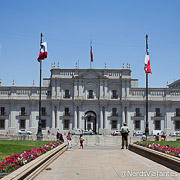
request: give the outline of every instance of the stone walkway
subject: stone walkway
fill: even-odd
[[[44,180],[104,180],[108,180],[131,179],[160,179],[164,180],[167,179],[171,180],[176,179],[176,180],[180,179],[180,174],[170,169],[152,161],[134,153],[128,150],[121,150],[119,146],[115,146],[111,147],[105,146],[101,147],[97,146],[91,147],[85,146],[84,149],[78,149],[78,147],[73,147],[72,149],[68,149],[65,153],[56,159],[53,163],[49,165],[46,169],[50,170],[44,170],[34,179],[37,180],[41,179]]]

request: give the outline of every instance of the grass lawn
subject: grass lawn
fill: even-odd
[[[41,145],[46,144],[50,142],[53,142],[51,141],[27,141],[23,140],[25,141],[15,140],[0,140],[0,162],[5,160],[5,157],[8,157],[17,153],[21,153],[22,152],[25,150],[30,150],[32,148],[40,147]]]
[[[144,144],[146,142],[147,143],[151,142],[152,143],[159,144],[164,146],[168,145],[172,147],[179,148],[180,148],[180,141],[144,141]]]

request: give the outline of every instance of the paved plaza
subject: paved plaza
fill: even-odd
[[[180,179],[180,174],[166,167],[154,162],[139,155],[130,151],[125,149],[121,150],[120,146],[85,146],[84,149],[80,149],[76,146],[74,146],[59,157],[51,164],[36,177],[35,180],[43,179],[44,180],[86,180],[84,179],[93,180],[107,180],[130,179],[163,179],[161,180],[167,179],[171,180],[176,179]]]

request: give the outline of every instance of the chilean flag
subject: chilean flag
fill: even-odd
[[[150,59],[148,46],[147,44],[147,48],[145,58],[145,68],[144,69],[146,74],[151,73],[152,74],[151,68],[150,65]]]
[[[93,56],[92,45],[92,41],[91,44],[91,49],[90,54],[91,58],[91,62],[93,62]]]
[[[45,42],[41,43],[41,46],[39,56],[37,60],[38,60],[39,63],[40,61],[45,59],[46,57],[47,59],[47,44],[48,43]]]

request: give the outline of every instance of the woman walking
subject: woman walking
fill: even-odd
[[[66,137],[67,139],[67,144],[70,149],[71,147],[71,136],[70,131]]]
[[[84,138],[83,138],[81,133],[79,140],[80,141],[80,145],[79,149],[82,147],[83,150],[83,144]]]

